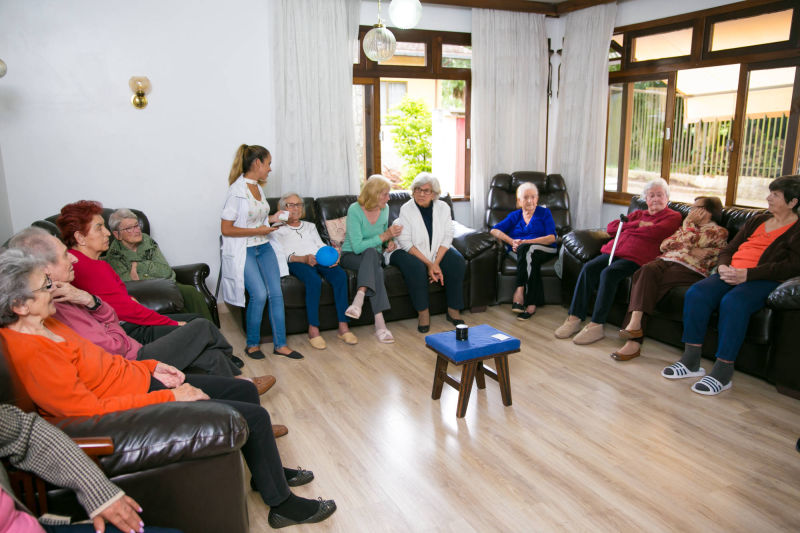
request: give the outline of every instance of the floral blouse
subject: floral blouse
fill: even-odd
[[[704,276],[708,276],[711,270],[717,263],[720,250],[727,245],[728,230],[712,222],[699,226],[684,219],[683,225],[676,232],[661,243],[660,249],[662,253],[659,259],[680,263],[690,269],[699,273]],[[713,251],[702,257],[697,257],[689,253],[694,249],[705,249]]]

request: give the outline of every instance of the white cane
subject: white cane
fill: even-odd
[[[618,227],[612,248],[608,263],[609,265],[612,263],[615,252],[618,242],[620,236],[622,232],[623,224],[629,220],[624,214],[620,214],[620,223]]]

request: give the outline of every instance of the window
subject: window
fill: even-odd
[[[737,10],[729,6],[669,19],[669,24],[659,28],[658,21],[616,29],[609,47],[609,99],[604,187],[606,201],[625,203],[650,180],[658,175],[669,181],[673,200],[690,202],[699,195],[718,195],[726,205],[765,207],[769,181],[779,176],[796,173],[799,161],[800,109],[795,103],[800,100],[800,42],[796,35],[799,6],[783,0]]]
[[[378,63],[367,60],[361,52],[361,61],[354,68],[354,118],[363,179],[376,172],[390,179],[398,189],[406,188],[419,171],[431,171],[440,181],[443,191],[455,197],[469,197],[469,95],[472,51],[470,34],[392,29],[399,43],[392,59]],[[369,29],[362,26],[361,37]]]

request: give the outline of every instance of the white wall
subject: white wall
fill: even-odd
[[[68,2],[28,0],[0,3],[0,54],[8,65],[8,74],[0,82],[0,141],[13,231],[17,231],[35,220],[57,213],[63,204],[80,199],[95,199],[110,207],[135,207],[146,211],[154,233],[171,263],[208,262],[216,275],[218,256],[219,214],[235,149],[240,143],[274,145],[269,31],[272,1],[250,0],[164,2],[157,0],[85,0]],[[128,79],[133,75],[148,75],[153,87],[146,110],[132,108]]]
[[[8,198],[4,169],[2,154],[2,150],[0,148],[0,243],[5,242],[5,240],[13,234]]]

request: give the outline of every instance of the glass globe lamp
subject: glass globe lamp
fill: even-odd
[[[394,54],[396,47],[396,40],[394,36],[382,23],[378,23],[363,37],[363,48],[366,56],[373,61],[384,61],[390,59]]]
[[[403,29],[407,29],[415,27],[419,22],[422,12],[422,8],[420,0],[392,0],[389,9],[389,14],[392,22],[395,27]]]

